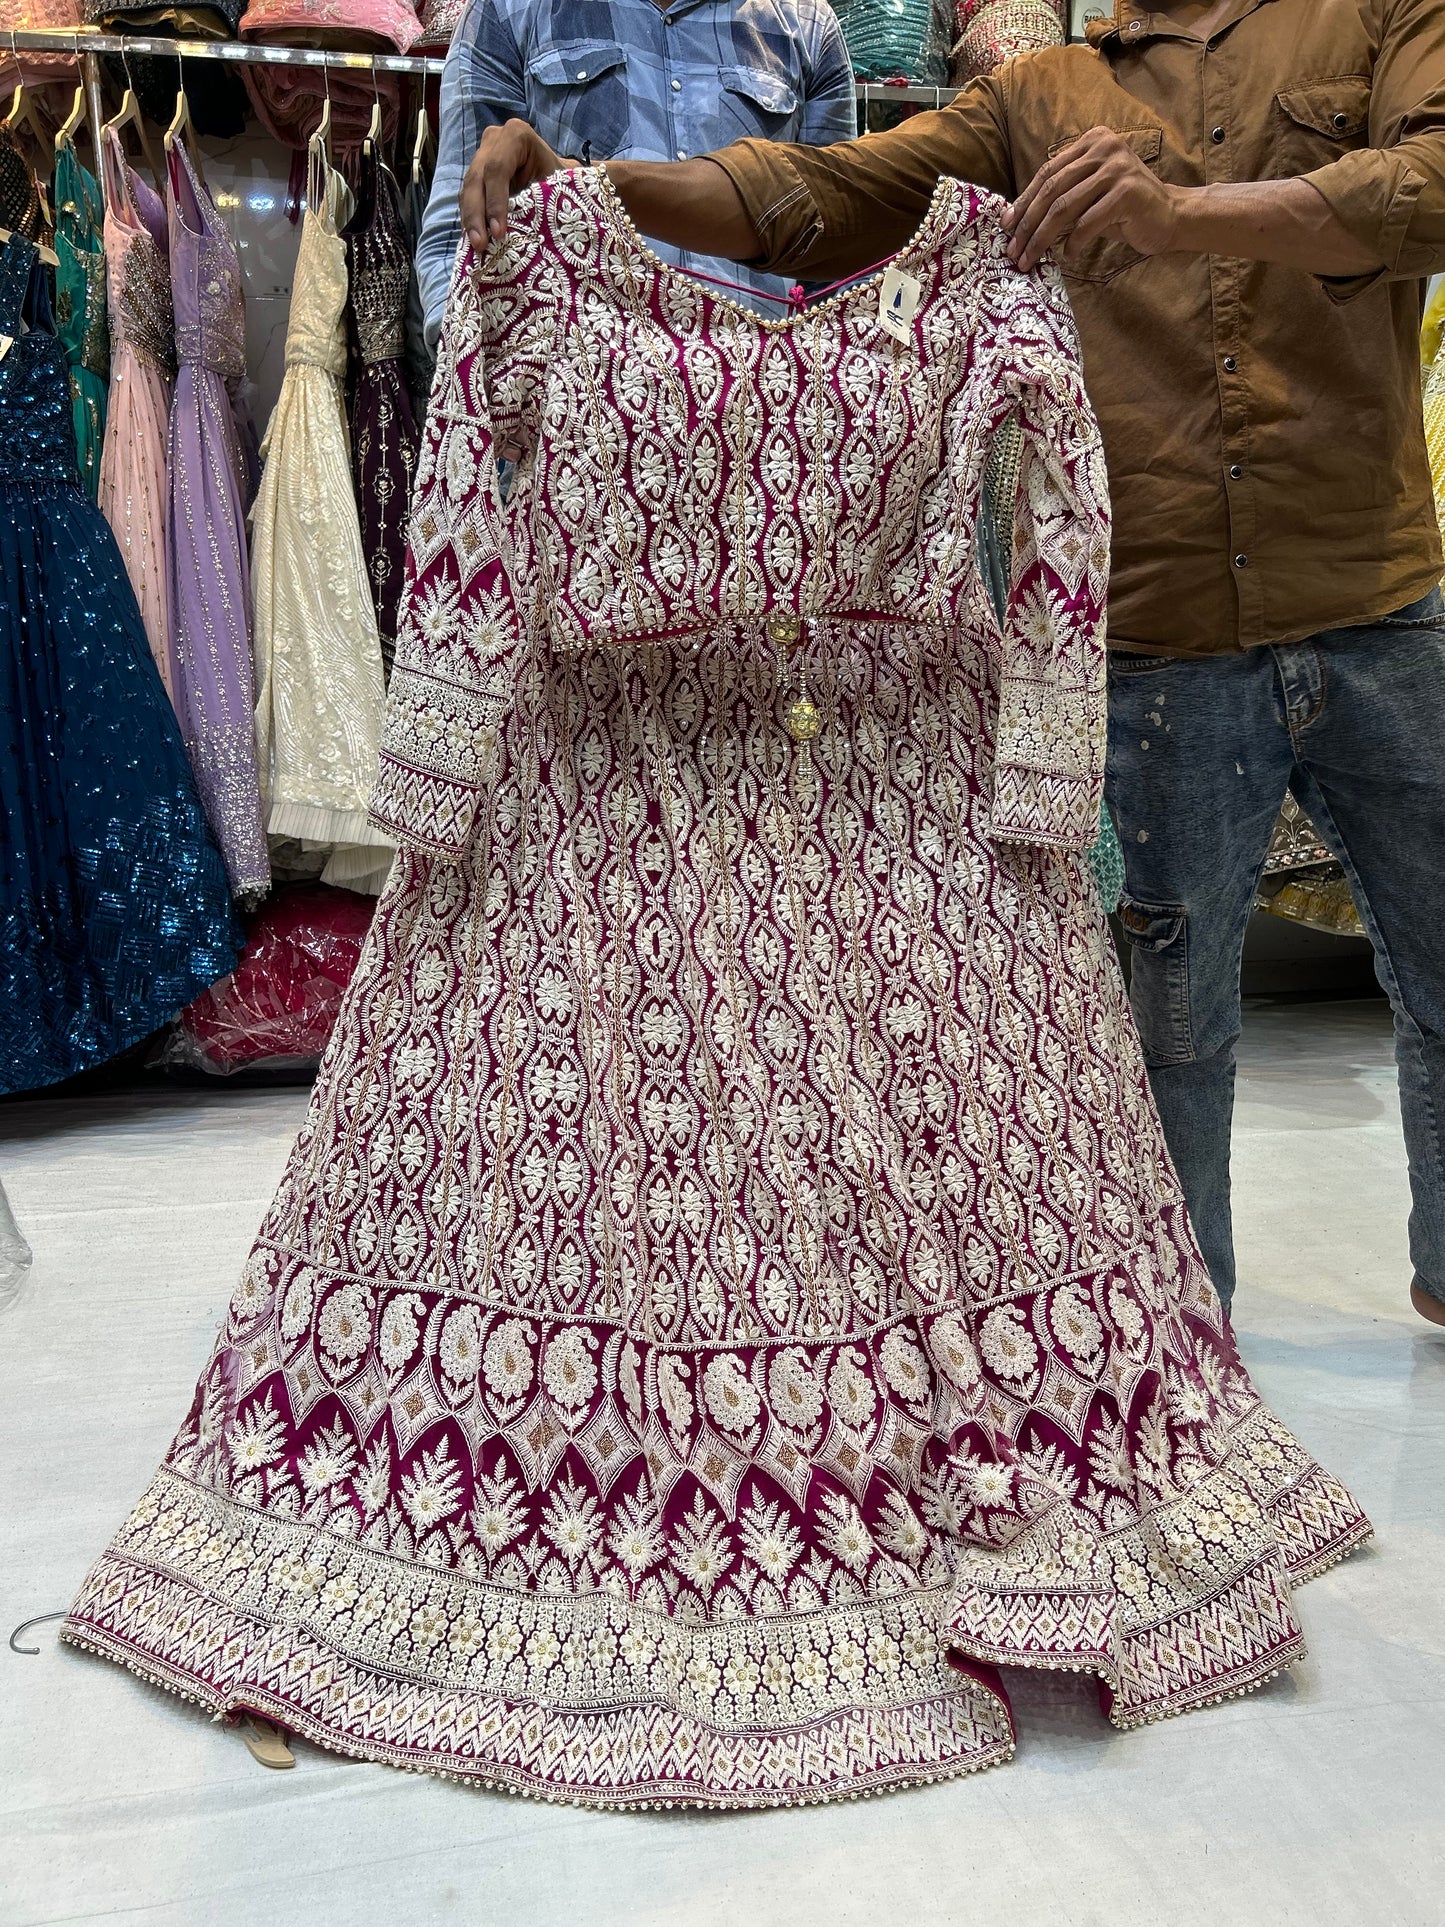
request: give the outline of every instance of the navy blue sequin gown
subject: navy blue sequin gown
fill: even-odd
[[[110,528],[78,486],[66,353],[54,330],[45,278],[34,245],[14,234],[0,249],[0,1091],[30,1090],[99,1063],[158,1028],[203,988],[233,968],[241,943],[221,858],[199,802],[176,720],[151,656],[137,606]]]

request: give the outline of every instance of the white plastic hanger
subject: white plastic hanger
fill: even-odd
[[[369,128],[363,143],[363,154],[367,157],[371,156],[374,145],[380,142],[382,134],[382,108],[379,96],[376,65],[373,57],[371,68],[374,100]]]
[[[329,69],[323,68],[325,95],[321,120],[307,145],[307,208],[319,217],[324,212],[326,192],[331,166],[329,146],[332,112],[329,84]]]
[[[426,155],[431,145],[432,137],[424,95],[418,109],[415,138],[412,157],[412,182],[419,187],[423,181]]]

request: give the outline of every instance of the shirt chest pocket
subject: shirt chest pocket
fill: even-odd
[[[796,88],[785,75],[757,67],[737,66],[722,68],[718,74],[718,147],[749,136],[778,141],[794,138],[800,97]]]
[[[1122,240],[1106,236],[1082,245],[1072,244],[1060,255],[1060,265],[1066,281],[1097,283],[1107,282],[1147,258]],[[1113,130],[1148,167],[1156,168],[1162,151],[1163,133],[1160,126]],[[1048,151],[1051,159],[1078,136],[1068,135],[1055,142]]]
[[[1345,75],[1304,82],[1278,92],[1273,106],[1268,178],[1293,178],[1329,164],[1344,153],[1367,144],[1371,86],[1367,76]]]
[[[612,41],[576,40],[557,42],[534,54],[527,64],[528,97],[535,125],[545,140],[567,158],[589,160],[612,158],[627,144],[630,125],[626,51]]]

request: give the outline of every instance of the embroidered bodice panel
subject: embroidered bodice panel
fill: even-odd
[[[605,171],[578,170],[543,183],[513,204],[508,240],[479,263],[460,255],[420,467],[411,532],[411,589],[402,619],[375,812],[386,828],[421,847],[455,855],[467,846],[519,650],[530,644],[572,651],[660,642],[682,645],[722,626],[740,625],[766,651],[793,625],[807,650],[836,655],[866,625],[987,628],[1000,673],[992,827],[1002,837],[1081,848],[1095,837],[1104,750],[1104,610],[1109,526],[1102,444],[1082,386],[1076,328],[1054,271],[1026,277],[1009,267],[996,197],[944,180],[918,233],[896,261],[921,287],[906,342],[884,331],[877,282],[867,282],[785,322],[767,323],[653,257],[634,233]],[[1011,597],[1002,633],[980,594],[975,542],[984,467],[994,432],[1016,410],[1026,441]],[[518,464],[505,508],[495,481],[499,458]]]
[[[352,277],[352,304],[360,356],[365,365],[398,359],[404,354],[406,305],[411,269],[411,254],[406,238],[399,190],[391,170],[377,158],[368,176],[363,175],[361,224],[349,234],[348,245]]]
[[[177,361],[200,364],[227,379],[244,375],[246,366],[244,293],[236,244],[198,178],[183,141],[177,140],[171,150],[170,253]]]
[[[175,367],[174,323],[165,204],[147,181],[126,163],[117,134],[108,130],[104,135],[109,190],[104,225],[111,345],[117,357],[126,345],[171,375]]]
[[[309,363],[337,377],[344,375],[346,362],[344,319],[348,282],[345,244],[338,233],[323,217],[307,209],[296,266],[285,353],[287,367]]]

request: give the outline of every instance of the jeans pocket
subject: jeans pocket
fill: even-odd
[[[1362,627],[1388,627],[1438,629],[1445,628],[1445,599],[1440,588],[1436,588],[1414,603],[1385,616],[1375,618]]]
[[[1173,666],[1180,658],[1162,655],[1136,655],[1121,651],[1111,651],[1108,657],[1108,672],[1111,677],[1126,677],[1143,674],[1156,673]]]
[[[1190,1016],[1187,917],[1185,905],[1148,903],[1127,895],[1120,896],[1117,913],[1123,934],[1131,949],[1130,998],[1146,1061],[1150,1066],[1188,1062],[1193,1056]]]

